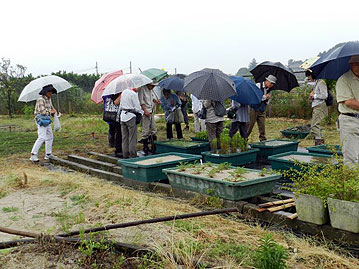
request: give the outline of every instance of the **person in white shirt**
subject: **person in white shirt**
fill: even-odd
[[[195,133],[196,133],[207,130],[206,129],[205,124],[205,120],[199,118],[199,115],[201,110],[203,106],[203,103],[193,95],[191,94],[192,105],[192,109],[194,117],[194,125]]]
[[[323,119],[328,115],[328,108],[325,101],[328,96],[328,91],[327,86],[324,80],[320,80],[316,79],[312,71],[308,69],[305,74],[309,82],[314,83],[313,91],[310,93],[309,97],[312,102],[312,113],[311,132],[314,136],[315,141],[315,145],[319,145],[324,144],[324,140],[323,135],[321,131],[322,130],[320,124]]]
[[[123,158],[127,159],[128,158],[133,158],[137,157],[137,152],[136,148],[137,142],[137,133],[136,116],[135,112],[143,114],[143,110],[141,108],[137,92],[137,89],[127,89],[122,92],[120,106],[121,113],[120,118],[121,123],[122,141],[122,146]]]

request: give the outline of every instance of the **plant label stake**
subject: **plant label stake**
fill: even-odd
[[[95,138],[95,133],[93,132],[91,133],[92,139],[93,141]]]

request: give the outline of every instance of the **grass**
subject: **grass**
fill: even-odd
[[[2,212],[6,213],[17,212],[18,210],[18,208],[16,207],[3,207],[2,210]]]
[[[56,234],[60,231],[98,225],[119,223],[198,211],[197,205],[192,205],[187,201],[173,199],[163,195],[140,192],[109,183],[103,180],[78,173],[65,173],[58,171],[49,171],[43,167],[31,164],[27,159],[36,135],[33,121],[19,117],[11,121],[5,117],[0,117],[0,127],[7,124],[16,125],[11,133],[5,128],[0,128],[0,162],[7,164],[0,166],[0,194],[9,195],[16,192],[38,190],[55,190],[53,196],[69,200],[70,207],[63,207],[53,211],[34,214],[32,220],[40,221],[42,215],[56,219],[56,226],[48,228],[30,225],[23,220],[15,222],[19,230]],[[183,268],[194,268],[196,263],[214,265],[220,268],[236,268],[253,266],[253,255],[261,244],[260,240],[268,234],[290,254],[288,262],[293,268],[359,268],[359,261],[346,255],[330,250],[324,245],[320,245],[315,241],[297,237],[289,232],[264,229],[258,225],[248,225],[238,220],[216,216],[208,216],[194,219],[146,225],[115,230],[108,232],[111,239],[127,243],[145,244],[157,250],[157,255],[143,258],[142,265],[154,268],[177,268],[178,260],[182,261]],[[104,153],[111,152],[107,145],[107,126],[102,121],[100,116],[87,116],[83,117],[62,117],[63,132],[55,133],[54,154],[61,155],[77,152],[85,153],[91,150],[97,150]],[[307,123],[307,120],[267,119],[267,139],[279,138],[279,130]],[[40,252],[36,249],[42,247],[37,245],[22,249],[18,252],[0,253],[0,264],[15,260],[18,264],[25,260],[24,255],[25,250],[36,259],[47,253],[47,248]],[[327,126],[325,132],[327,142],[338,145],[339,137],[334,126]],[[46,260],[55,267],[66,267],[66,255],[72,255],[72,253],[62,254]],[[218,197],[210,196],[206,202],[206,206],[221,207]],[[26,189],[19,188],[16,182],[24,178],[23,173],[27,174],[28,182]],[[160,121],[158,125],[160,139],[165,139],[164,121]],[[6,148],[1,146],[4,141],[16,138],[17,144],[8,143]],[[313,140],[302,140],[300,146],[312,146]],[[257,126],[249,139],[257,142]],[[95,131],[95,140],[91,139],[91,131]],[[185,136],[194,136],[190,131]]]

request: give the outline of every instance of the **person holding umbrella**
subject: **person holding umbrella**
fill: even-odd
[[[349,60],[350,70],[342,75],[338,80],[336,84],[336,97],[339,104],[338,107],[339,112],[341,113],[338,120],[340,135],[340,139],[342,144],[343,160],[344,164],[348,165],[359,164],[359,55],[352,55]]]
[[[172,93],[171,92],[171,91],[167,89],[163,89],[163,95],[161,98],[161,106],[165,112],[166,123],[166,127],[167,139],[172,139],[173,137],[172,125],[175,124],[176,131],[178,140],[183,138],[183,136],[181,127],[181,123],[175,121],[174,117],[171,119],[170,115],[176,113],[176,109],[180,109],[181,107],[181,101],[177,95]],[[181,113],[183,112],[178,112]]]
[[[259,141],[263,141],[267,140],[265,134],[265,121],[266,115],[265,111],[268,103],[271,97],[270,91],[274,86],[276,84],[277,78],[273,75],[268,75],[263,82],[255,84],[261,91],[262,89],[263,94],[261,103],[255,105],[251,105],[250,114],[250,120],[248,125],[247,132],[248,136],[250,135],[256,122],[257,122],[258,127],[259,131]]]
[[[38,137],[33,146],[31,153],[30,161],[35,162],[39,162],[38,155],[39,150],[45,141],[45,155],[44,159],[49,160],[52,155],[53,134],[51,125],[51,121],[50,116],[54,116],[57,112],[53,106],[51,100],[51,95],[57,93],[57,90],[51,84],[43,87],[39,94],[42,96],[37,99],[34,112],[35,116],[35,119],[37,127]]]
[[[122,146],[123,158],[127,159],[128,158],[137,158],[137,152],[136,148],[137,142],[137,132],[136,117],[136,113],[143,115],[143,111],[141,108],[137,92],[137,89],[127,89],[122,92],[120,106],[121,115],[120,115],[122,138]]]
[[[310,69],[309,69],[304,73],[310,83],[314,83],[314,87],[312,91],[309,96],[312,101],[312,113],[311,132],[314,136],[315,141],[315,145],[319,145],[324,144],[324,140],[322,135],[320,123],[328,114],[328,108],[325,101],[328,96],[328,91],[327,86],[324,80],[318,80]]]

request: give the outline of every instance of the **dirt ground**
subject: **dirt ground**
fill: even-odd
[[[46,234],[57,234],[71,230],[99,225],[127,222],[137,220],[198,211],[198,201],[186,201],[156,194],[137,191],[101,180],[97,178],[75,172],[65,172],[61,170],[48,170],[46,167],[30,164],[25,157],[7,159],[7,165],[0,168],[0,225],[9,228]],[[291,268],[359,268],[358,260],[337,251],[330,250],[329,246],[321,245],[310,239],[299,238],[289,232],[264,229],[255,223],[250,225],[245,222],[219,216],[210,216],[191,220],[138,226],[129,228],[113,230],[105,234],[105,238],[141,246],[146,246],[156,249],[164,261],[160,265],[151,260],[150,264],[141,260],[141,264],[147,264],[145,268],[177,268],[171,257],[176,256],[182,257],[182,263],[186,264],[185,268],[191,268],[196,260],[219,266],[218,268],[250,268],[251,261],[250,254],[259,246],[259,239],[268,234],[289,251],[290,257],[288,263]],[[84,268],[84,252],[70,247],[35,245],[0,251],[0,268]],[[138,263],[128,265],[133,259],[105,253],[108,261],[102,264],[103,268],[132,268],[140,267]],[[20,237],[0,233],[0,241],[6,241]],[[240,249],[244,253],[221,249],[229,246]],[[28,180],[25,185],[24,172]]]

